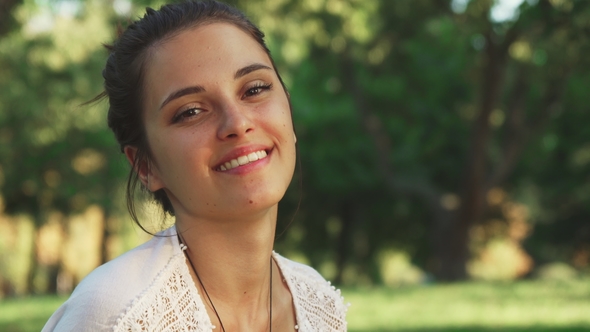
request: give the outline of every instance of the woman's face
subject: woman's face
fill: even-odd
[[[152,158],[146,182],[149,190],[154,191],[163,188],[172,202],[176,215],[212,219],[233,219],[275,207],[284,194],[292,178],[295,162],[295,140],[288,99],[275,72],[268,56],[254,39],[235,26],[225,23],[214,23],[188,30],[154,47],[146,63],[144,95],[144,121]]]

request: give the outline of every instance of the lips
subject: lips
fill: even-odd
[[[218,167],[218,170],[223,171],[227,171],[231,169],[251,163],[267,157],[267,154],[265,150],[259,150],[238,157],[225,162]]]

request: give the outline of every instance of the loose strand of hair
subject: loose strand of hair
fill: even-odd
[[[135,207],[135,194],[137,190],[137,186],[140,181],[139,178],[139,166],[141,161],[145,159],[142,152],[138,150],[134,158],[132,167],[131,168],[127,183],[127,191],[126,195],[127,201],[127,208],[130,215],[134,223],[139,226],[141,230],[155,237],[156,234],[146,229],[139,220]]]

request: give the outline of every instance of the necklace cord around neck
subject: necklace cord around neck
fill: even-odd
[[[225,329],[220,317],[214,305],[212,300],[207,291],[191,259],[186,251],[185,255],[188,260],[191,267],[196,276],[199,283],[203,289],[208,300],[220,324],[222,331],[225,332]],[[272,255],[270,258],[270,271],[269,296],[270,300],[269,307],[269,332],[272,332],[272,274],[273,276],[272,269]],[[181,245],[184,245],[185,251],[189,248],[184,244],[184,240],[179,233],[178,235]]]
[[[224,326],[216,309],[203,283],[200,278],[196,269],[195,268],[193,263],[188,254],[186,255],[193,270],[194,271],[197,278],[207,297],[209,302],[212,307],[215,314],[221,326],[222,331],[225,332],[225,330]]]

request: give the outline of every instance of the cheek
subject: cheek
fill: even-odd
[[[186,165],[187,158],[192,155],[186,151],[187,147],[187,140],[180,136],[172,133],[161,131],[151,132],[152,135],[148,135],[148,140],[153,158],[161,172],[165,174],[176,173],[178,168],[182,168],[183,165]]]
[[[278,143],[282,144],[282,149],[285,149],[293,143],[294,133],[292,123],[289,117],[281,116],[273,113],[273,117],[269,116],[263,118],[263,126],[267,132],[274,136]]]
[[[276,129],[281,131],[282,135],[281,136],[282,140],[290,141],[293,137],[292,136],[294,135],[292,117],[289,105],[287,99],[269,107],[268,113],[263,116],[267,121],[271,120]]]

